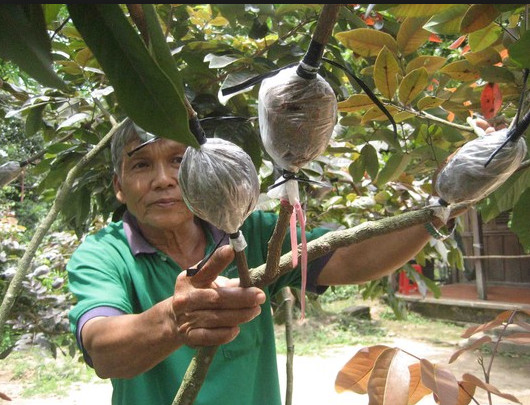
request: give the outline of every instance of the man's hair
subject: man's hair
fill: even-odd
[[[149,138],[145,135],[150,135],[137,126],[130,118],[126,118],[117,130],[115,134],[113,135],[111,143],[111,152],[113,168],[115,174],[119,175],[121,170],[122,161],[124,148],[133,141],[145,142]]]

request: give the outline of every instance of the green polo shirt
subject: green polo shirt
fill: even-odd
[[[96,234],[88,236],[73,254],[67,266],[70,288],[78,301],[69,314],[72,332],[76,335],[79,320],[86,313],[102,307],[110,307],[127,314],[141,313],[173,294],[177,275],[183,270],[171,258],[153,248],[151,253],[132,253],[122,220],[110,224]],[[270,298],[286,285],[300,288],[301,276],[299,269],[288,273],[264,289],[268,299],[263,305],[261,314],[250,322],[242,325],[239,335],[231,342],[220,347],[210,367],[205,381],[194,404],[199,405],[281,405],[276,358],[275,339],[270,303]],[[113,387],[112,405],[171,405],[195,350],[184,345],[152,369],[131,379],[111,379]],[[268,242],[273,232],[277,217],[271,213],[256,211],[248,217],[241,229],[248,245],[246,251],[249,268],[257,267],[265,262]],[[313,281],[325,262],[320,261],[307,264]],[[204,224],[208,236],[207,253],[213,250],[216,244],[209,226]],[[307,233],[307,241],[312,240],[326,233],[326,229],[319,228]],[[238,277],[235,261],[222,274],[227,277],[233,278]],[[290,249],[290,237],[288,232],[283,245],[284,253]]]

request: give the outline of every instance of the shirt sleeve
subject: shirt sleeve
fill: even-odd
[[[70,326],[73,333],[78,336],[81,317],[87,312],[99,307],[108,307],[123,313],[132,313],[131,293],[132,285],[129,278],[127,269],[128,265],[126,256],[131,254],[127,244],[107,233],[100,233],[88,236],[74,252],[66,267],[68,272],[70,290],[74,295],[77,301],[69,313]]]

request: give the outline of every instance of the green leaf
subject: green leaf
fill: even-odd
[[[43,124],[42,117],[42,113],[46,105],[42,104],[30,109],[26,119],[25,128],[25,133],[26,137],[30,138],[41,128]]]
[[[50,40],[47,33],[41,4],[0,4],[0,57],[13,62],[28,74],[43,85],[63,90],[67,89],[66,85],[53,70],[52,63]]]
[[[70,14],[75,25],[98,60],[114,88],[119,103],[133,121],[148,132],[195,147],[200,146],[189,128],[187,111],[178,90],[173,82],[150,55],[140,37],[129,23],[118,5],[112,4],[67,4]]]
[[[183,102],[184,94],[184,88],[175,59],[172,57],[171,52],[161,28],[158,18],[153,5],[151,4],[143,4],[142,7],[144,13],[149,34],[150,44],[150,48],[152,51],[152,55],[163,71],[169,77]]]
[[[421,111],[438,107],[443,104],[446,100],[433,96],[427,96],[422,98],[418,101],[417,106],[418,110]]]
[[[352,177],[353,181],[358,182],[360,182],[364,176],[365,170],[364,161],[365,160],[360,157],[355,160],[349,165],[348,170],[350,174]]]
[[[481,214],[485,223],[499,215],[501,213],[512,209],[526,189],[530,188],[530,169],[516,172],[511,176],[496,190],[491,194],[485,202],[479,205]]]
[[[374,107],[374,103],[370,97],[364,94],[356,94],[351,96],[346,100],[338,103],[338,110],[341,112],[353,112],[361,110],[366,110],[370,108]]]
[[[368,174],[372,179],[376,179],[379,169],[379,165],[377,152],[375,148],[371,144],[367,143],[363,147],[361,151],[361,159],[363,160],[365,169]]]
[[[466,60],[460,60],[448,64],[441,68],[439,72],[446,74],[452,78],[463,81],[473,81],[479,79],[479,73],[477,69]]]
[[[374,182],[379,186],[381,186],[398,178],[405,170],[411,159],[411,155],[406,153],[398,152],[392,154],[384,166],[378,174]]]
[[[514,208],[512,216],[511,230],[516,233],[520,242],[523,246],[526,252],[530,252],[530,228],[528,225],[530,222],[530,211],[528,208],[530,205],[530,188],[527,188],[525,192],[521,195],[517,203]]]
[[[468,35],[468,43],[470,47],[473,52],[478,52],[483,50],[499,42],[502,38],[503,30],[499,25],[493,23],[480,30],[475,31]]]
[[[522,67],[530,69],[530,52],[527,50],[530,49],[530,31],[526,31],[518,41],[513,44],[508,48],[510,59],[517,63]]]

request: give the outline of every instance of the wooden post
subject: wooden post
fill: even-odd
[[[481,220],[480,215],[474,206],[470,210],[470,214],[473,237],[472,239],[473,243],[473,255],[479,257],[474,260],[475,269],[478,298],[482,300],[487,300],[486,279],[482,266],[482,260],[479,256],[483,256],[483,237]]]

